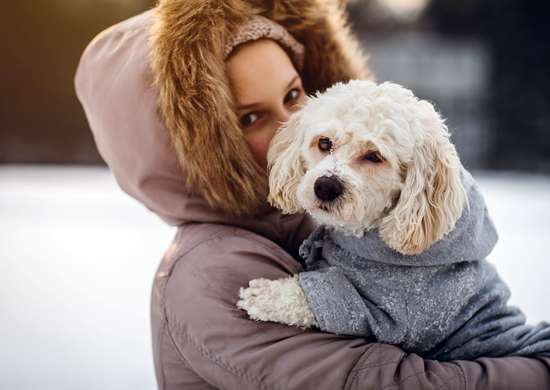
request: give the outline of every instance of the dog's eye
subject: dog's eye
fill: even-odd
[[[328,138],[320,138],[318,142],[318,147],[321,151],[325,152],[329,152],[332,148],[332,143],[330,139]]]
[[[381,156],[379,152],[378,152],[372,151],[374,152],[370,152],[363,156],[363,160],[366,160],[375,163],[380,163],[383,161],[383,157]]]

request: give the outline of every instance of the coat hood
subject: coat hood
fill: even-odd
[[[209,222],[233,224],[256,230],[285,230],[290,222],[304,217],[283,216],[266,203],[267,185],[266,175],[255,162],[244,140],[232,107],[231,97],[224,71],[223,52],[223,39],[251,15],[258,14],[269,18],[284,26],[306,49],[302,77],[307,93],[325,89],[334,82],[369,76],[359,45],[350,34],[340,2],[334,0],[266,1],[208,0],[160,0],[156,8],[118,24],[99,34],[90,44],[82,56],[75,79],[76,91],[85,111],[99,151],[111,169],[122,189],[171,224],[178,225],[191,222]]]

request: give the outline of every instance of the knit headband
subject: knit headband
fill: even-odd
[[[277,42],[287,51],[298,71],[302,70],[304,58],[304,47],[281,25],[267,18],[257,15],[255,15],[239,27],[237,31],[228,38],[224,46],[224,61],[238,45],[263,38],[271,39]]]

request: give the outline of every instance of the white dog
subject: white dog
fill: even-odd
[[[485,258],[496,243],[497,235],[482,198],[472,178],[462,167],[444,122],[429,102],[417,98],[408,90],[396,84],[354,80],[346,84],[338,84],[310,99],[303,109],[292,116],[273,138],[268,155],[270,174],[270,202],[288,214],[306,210],[321,225],[302,246],[301,253],[305,259],[306,272],[279,280],[256,279],[240,291],[238,307],[246,310],[252,319],[309,327],[316,326],[326,331],[369,337],[438,359],[471,358],[483,355],[530,354],[550,351],[550,326],[539,332],[512,327],[517,333],[510,334],[511,324],[518,324],[518,311],[503,304],[508,300],[508,289]]]
[[[462,210],[466,197],[459,177],[460,163],[443,121],[429,102],[416,99],[411,91],[392,83],[377,84],[366,81],[351,81],[348,85],[338,84],[309,101],[273,138],[268,155],[270,171],[270,203],[287,213],[306,211],[319,222],[360,236],[372,228],[379,227],[382,238],[392,248],[406,254],[420,253],[452,229]],[[247,310],[252,318],[308,327],[316,324],[295,276],[286,280],[272,281],[262,279],[250,281],[250,288],[242,291],[239,307]],[[277,313],[278,305],[274,305],[274,294],[281,303],[282,312]]]

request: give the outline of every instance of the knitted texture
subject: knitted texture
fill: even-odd
[[[550,324],[543,322],[535,326],[525,324],[526,318],[518,308],[506,305],[511,293],[494,268],[486,259],[497,242],[497,234],[482,197],[472,177],[465,170],[462,176],[464,186],[469,196],[469,207],[465,209],[454,230],[421,254],[414,256],[406,256],[392,250],[380,238],[377,231],[371,231],[361,238],[347,235],[329,228],[319,227],[303,244],[300,251],[306,263],[306,272],[300,273],[299,281],[321,330],[342,334],[373,338],[380,342],[397,345],[406,351],[420,354],[429,359],[449,360],[516,355],[550,355]]]
[[[224,59],[226,59],[236,47],[244,43],[257,40],[263,38],[271,39],[277,42],[287,51],[298,70],[302,70],[304,59],[304,47],[281,25],[267,18],[256,15],[240,26],[235,34],[229,36],[224,45]]]

